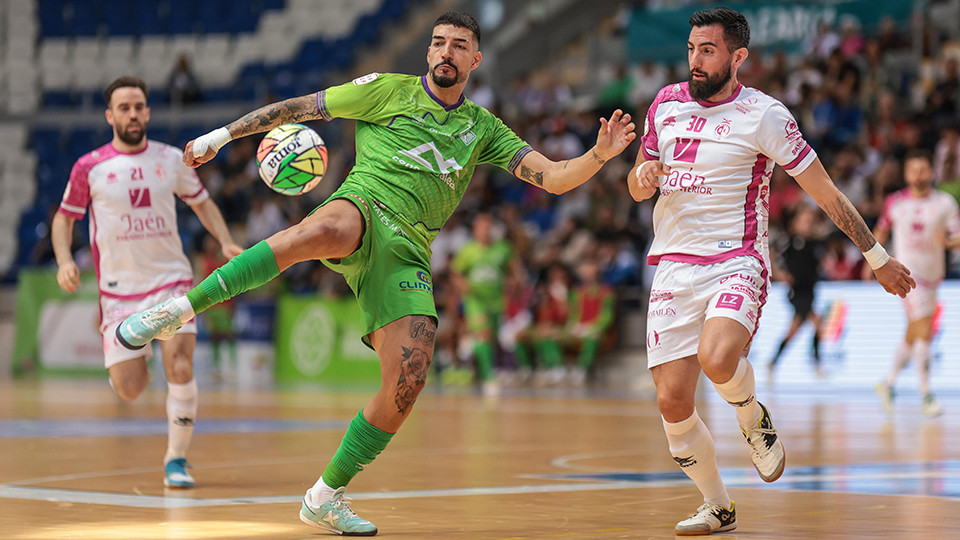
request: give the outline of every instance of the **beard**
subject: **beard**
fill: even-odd
[[[725,85],[729,82],[732,76],[731,67],[727,66],[726,70],[714,75],[707,74],[706,79],[702,81],[693,80],[692,73],[688,79],[689,83],[689,90],[692,97],[697,100],[706,100],[721,91]]]
[[[459,70],[451,63],[445,61],[436,65],[431,71],[431,76],[435,84],[442,88],[447,88],[452,86],[459,82]],[[448,66],[454,70],[455,74],[453,77],[438,75],[437,68],[443,65]]]
[[[140,125],[140,132],[132,132],[129,130],[129,126],[123,130],[118,132],[118,138],[126,144],[133,146],[138,145],[144,138],[146,133],[143,125]]]

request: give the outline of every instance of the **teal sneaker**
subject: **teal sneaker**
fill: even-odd
[[[180,318],[183,312],[171,299],[147,310],[130,315],[117,327],[116,336],[120,344],[131,350],[138,350],[154,339],[166,340],[171,338],[182,325]]]
[[[875,392],[880,396],[884,411],[889,415],[894,413],[894,405],[895,393],[892,387],[883,382],[879,382],[874,388]]]
[[[191,475],[185,469],[190,467],[185,458],[175,458],[165,464],[164,471],[165,471],[164,486],[172,488],[191,488],[195,486],[195,482]]]
[[[305,524],[323,529],[345,536],[373,536],[377,534],[378,530],[374,524],[357,516],[350,507],[349,503],[350,499],[344,496],[345,487],[340,487],[334,493],[330,500],[324,503],[318,508],[312,507],[305,496],[302,502],[302,506],[299,516],[301,521]]]

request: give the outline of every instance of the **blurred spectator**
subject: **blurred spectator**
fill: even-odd
[[[252,245],[271,236],[287,227],[287,222],[273,196],[258,196],[251,199],[251,204],[246,223],[246,244]]]
[[[202,318],[209,334],[212,346],[214,378],[218,380],[226,379],[236,373],[237,360],[235,336],[233,326],[234,302],[232,298],[211,307],[203,313]],[[221,252],[219,243],[211,234],[205,234],[202,243],[203,248],[196,265],[198,275],[207,276],[228,261]],[[227,360],[223,363],[222,356],[222,347],[225,343],[227,348]]]
[[[172,105],[177,106],[197,103],[202,101],[202,95],[201,88],[191,68],[189,58],[184,52],[178,57],[173,69],[168,78],[167,87],[168,96]]]
[[[592,257],[586,257],[580,263],[578,269],[579,283],[572,292],[571,313],[568,325],[568,339],[578,353],[577,363],[570,372],[571,383],[578,386],[583,384],[598,354],[602,340],[614,318],[614,296],[613,289],[600,281],[600,268]]]

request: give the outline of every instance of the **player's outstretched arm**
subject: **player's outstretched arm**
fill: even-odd
[[[51,240],[58,266],[57,275],[58,285],[65,291],[69,293],[75,293],[80,283],[80,273],[71,252],[71,248],[75,219],[56,211],[51,224]]]
[[[896,259],[889,257],[880,243],[878,243],[859,213],[850,201],[836,186],[824,168],[820,160],[816,158],[812,164],[795,177],[799,185],[816,200],[818,204],[838,227],[848,236],[861,251],[873,270],[879,282],[887,292],[904,297],[916,285],[908,269]]]
[[[215,157],[220,148],[232,140],[253,134],[267,131],[282,124],[307,121],[321,118],[315,93],[270,104],[255,110],[226,126],[210,132],[186,144],[183,160],[186,165],[195,168]]]
[[[608,160],[620,154],[636,138],[635,127],[630,116],[617,109],[609,120],[602,118],[596,145],[579,157],[559,162],[552,161],[538,152],[531,152],[524,157],[513,174],[522,180],[537,186],[551,193],[558,194],[564,193],[579,186],[597,173]]]

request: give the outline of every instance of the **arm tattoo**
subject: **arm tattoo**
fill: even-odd
[[[837,198],[835,202],[826,204],[824,210],[832,220],[854,243],[862,252],[866,252],[873,246],[876,241],[873,235],[860,215],[853,207],[851,202],[841,193]]]
[[[268,130],[285,123],[299,122],[321,118],[314,95],[293,98],[267,105],[249,113],[240,119],[226,126],[233,139]]]
[[[410,336],[419,341],[425,345],[432,347],[434,344],[435,335],[437,327],[437,323],[433,317],[425,316],[414,316],[411,321],[410,330]]]
[[[529,167],[521,164],[521,168],[519,177],[527,182],[540,187],[543,187],[543,171],[535,171]]]
[[[605,164],[606,160],[602,159],[597,153],[595,149],[596,148],[592,149],[591,150],[593,156],[601,166]]]
[[[395,402],[401,415],[407,414],[411,409],[420,391],[424,386],[430,363],[430,357],[426,351],[418,348],[409,348],[401,346],[402,352],[402,358],[400,362],[401,373],[397,383]]]

